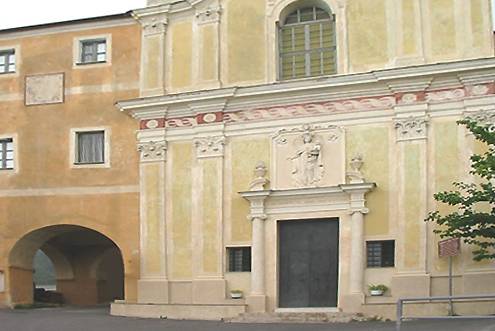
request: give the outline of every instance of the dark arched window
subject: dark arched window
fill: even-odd
[[[332,74],[336,73],[336,61],[335,22],[334,15],[316,6],[310,6],[306,7],[301,7],[290,13],[280,25],[279,40],[279,50],[280,62],[279,77],[283,80],[316,76]]]

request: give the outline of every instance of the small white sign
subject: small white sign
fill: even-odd
[[[0,294],[2,291],[3,293],[5,289],[5,285],[4,278],[5,280],[4,273],[3,271],[2,271],[0,271]]]

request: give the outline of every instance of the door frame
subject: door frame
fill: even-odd
[[[339,311],[340,304],[341,290],[342,268],[342,221],[344,219],[340,216],[334,215],[332,216],[324,217],[302,218],[298,218],[278,219],[275,221],[276,227],[275,226],[276,236],[276,284],[275,288],[276,300],[275,310],[278,312],[288,312],[292,311],[297,312],[297,311],[304,312],[334,312]],[[297,221],[301,222],[308,221],[316,221],[333,220],[338,222],[338,253],[337,288],[337,303],[336,307],[312,307],[290,308],[281,308],[280,305],[280,234],[280,226],[282,222],[286,222]]]

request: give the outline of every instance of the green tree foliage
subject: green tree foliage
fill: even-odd
[[[471,183],[453,182],[455,190],[438,193],[434,195],[435,200],[456,207],[456,211],[444,216],[438,211],[431,212],[425,221],[433,221],[441,226],[434,230],[442,238],[460,238],[466,243],[474,245],[473,258],[477,261],[489,259],[495,259],[495,125],[481,125],[471,119],[467,119],[457,122],[466,126],[474,135],[476,139],[488,145],[488,151],[482,155],[471,155],[471,169],[470,173],[481,178],[479,184]]]

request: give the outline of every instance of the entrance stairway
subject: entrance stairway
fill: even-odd
[[[225,319],[225,322],[232,323],[347,323],[353,321],[365,321],[369,319],[361,314],[346,313],[340,312],[275,312],[271,313],[243,313],[236,317],[228,319]]]

